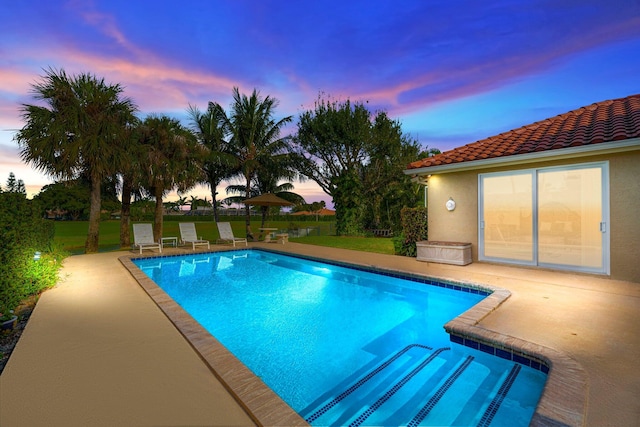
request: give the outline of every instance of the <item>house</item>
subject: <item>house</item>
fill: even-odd
[[[614,279],[640,282],[640,94],[618,99],[603,101],[411,163],[404,172],[428,187],[429,241],[472,243],[472,261],[512,264],[604,275]]]

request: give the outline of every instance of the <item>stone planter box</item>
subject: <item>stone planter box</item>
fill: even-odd
[[[466,265],[472,263],[471,247],[471,243],[448,242],[438,241],[421,241],[416,243],[417,249],[417,260],[421,261],[459,265]]]

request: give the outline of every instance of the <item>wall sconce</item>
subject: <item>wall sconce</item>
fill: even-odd
[[[455,201],[450,197],[448,201],[445,204],[446,208],[448,211],[452,211],[455,209],[456,205]]]

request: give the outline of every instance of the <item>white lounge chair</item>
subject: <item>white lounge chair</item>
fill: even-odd
[[[217,225],[220,236],[217,242],[228,243],[232,243],[235,248],[236,243],[244,242],[247,247],[248,243],[246,238],[238,238],[234,236],[231,226],[229,222],[218,222]]]
[[[196,246],[202,246],[206,245],[209,250],[210,248],[210,244],[208,240],[204,240],[200,237],[198,237],[196,232],[195,223],[179,223],[180,232],[182,244],[192,244],[194,252]]]
[[[141,255],[143,249],[152,249],[157,248],[161,254],[162,250],[162,246],[160,243],[153,240],[153,229],[152,224],[146,223],[142,223],[138,224],[133,224],[134,242],[134,247],[139,249]]]

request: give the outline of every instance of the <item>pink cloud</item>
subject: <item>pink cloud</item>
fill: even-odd
[[[24,71],[11,67],[0,68],[0,90],[8,93],[19,94],[25,94],[30,88],[30,82]],[[0,98],[0,102],[2,102],[4,98]]]

